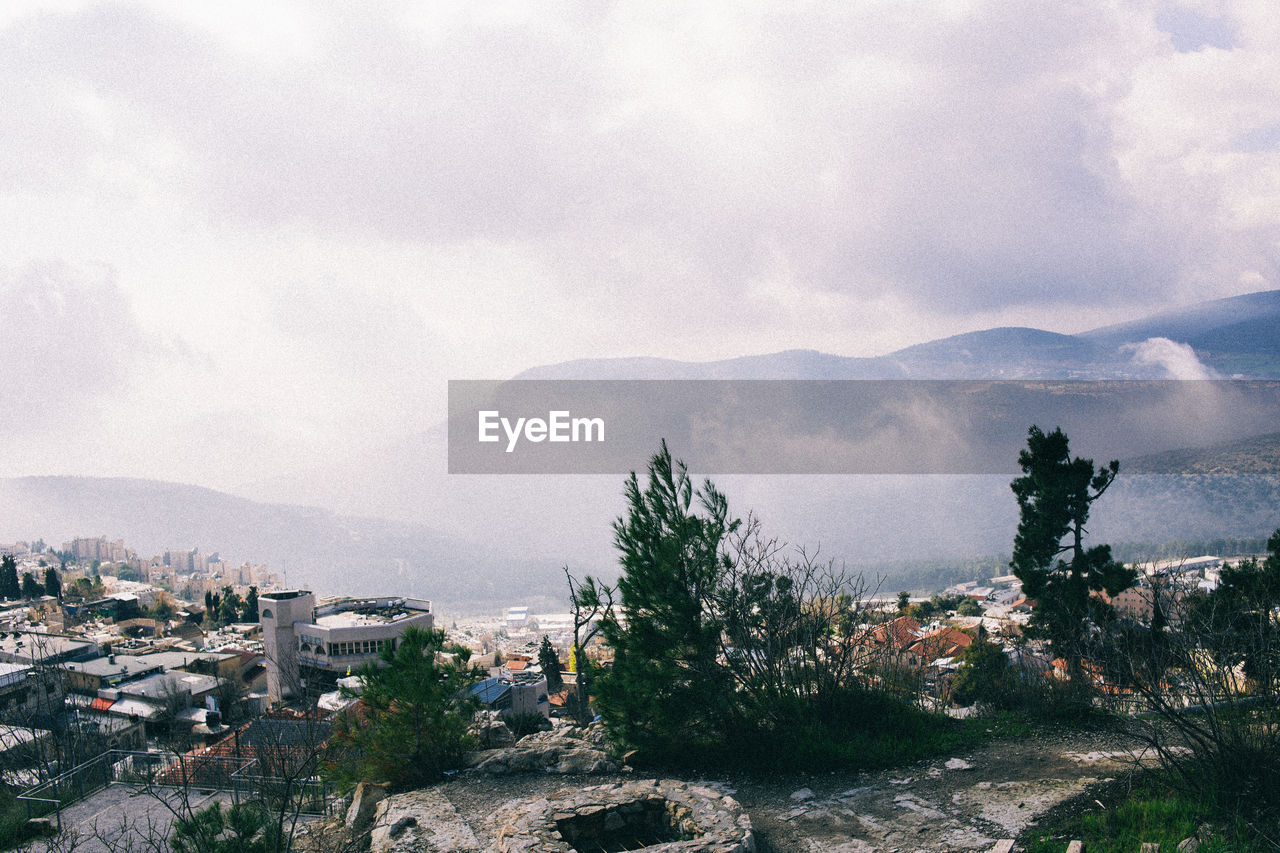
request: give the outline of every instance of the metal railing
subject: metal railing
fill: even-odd
[[[259,763],[256,758],[194,754],[110,750],[18,795],[17,799],[25,803],[28,819],[56,813],[59,831],[62,827],[62,810],[113,784],[125,784],[187,790],[192,789],[231,792],[234,802],[253,801],[279,803],[282,798],[300,797],[297,807],[302,814],[328,814],[333,800],[331,785],[313,776],[288,780],[255,772]]]

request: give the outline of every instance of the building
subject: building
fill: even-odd
[[[472,686],[469,691],[471,695],[477,697],[488,709],[497,711],[504,716],[515,716],[539,714],[546,718],[550,716],[550,705],[546,678],[540,675],[526,676],[515,674],[510,676],[486,678]]]
[[[268,695],[273,703],[300,696],[308,679],[315,679],[318,690],[376,658],[383,646],[394,643],[410,626],[430,631],[434,624],[431,601],[401,597],[339,598],[317,604],[314,594],[306,590],[288,590],[263,594],[259,598],[259,610],[266,658]]]

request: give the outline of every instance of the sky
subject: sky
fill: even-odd
[[[443,419],[447,379],[508,377],[530,367],[577,358],[647,355],[698,361],[806,347],[845,356],[876,355],[941,336],[1007,324],[1071,333],[1179,304],[1280,287],[1280,97],[1280,21],[1270,0],[1030,2],[867,0],[861,2],[407,3],[7,1],[0,9],[0,397],[0,476],[55,474],[151,477],[233,490],[410,440]]]

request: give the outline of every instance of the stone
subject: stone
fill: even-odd
[[[1199,838],[1192,836],[1181,840],[1176,847],[1177,853],[1197,853],[1201,845]]]
[[[367,781],[362,781],[357,785],[345,817],[345,824],[348,829],[356,833],[362,833],[372,820],[376,806],[387,796],[387,783],[375,783]]]
[[[29,818],[26,822],[27,831],[33,836],[42,836],[55,834],[56,830],[55,822],[51,819],[46,817],[37,817],[35,818]]]
[[[423,789],[389,796],[378,803],[370,837],[370,853],[444,853],[449,850],[458,853],[479,853],[481,847],[471,828],[460,818],[451,802],[437,789]]]
[[[963,759],[957,758],[953,758],[946,761],[944,766],[947,770],[958,771],[970,770],[974,769],[972,765]]]
[[[500,747],[514,743],[515,738],[509,727],[496,711],[482,711],[477,713],[472,723],[468,728],[468,733],[475,737],[484,748],[491,748]]]
[[[796,802],[812,799],[816,796],[810,788],[805,787],[791,793],[789,798]]]
[[[573,849],[598,848],[606,843],[649,844],[657,850],[703,851],[707,853],[754,853],[755,843],[750,819],[733,800],[701,786],[691,786],[675,780],[646,780],[614,783],[561,792],[546,798],[510,801],[491,816],[496,849],[501,853],[565,853]],[[682,841],[656,841],[678,829],[686,838]]]

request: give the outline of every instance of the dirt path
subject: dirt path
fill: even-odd
[[[733,795],[751,815],[761,853],[938,853],[989,849],[997,839],[1014,837],[1050,809],[1101,781],[1127,774],[1137,760],[1126,743],[1095,733],[1037,735],[1023,740],[997,742],[968,753],[889,771],[862,774],[840,773],[806,777],[689,779]],[[486,818],[499,805],[513,799],[636,776],[585,776],[577,777],[522,775],[496,777],[464,776],[440,789],[482,840],[487,836]]]
[[[908,768],[856,776],[819,777],[806,786],[814,795],[810,798],[801,790],[783,793],[777,785],[742,783],[734,794],[751,815],[764,851],[783,853],[899,853],[988,850],[997,839],[1012,838],[1053,807],[1101,781],[1126,774],[1135,766],[1136,757],[1123,743],[1094,734],[1072,734],[996,743],[950,759],[941,759]]]

